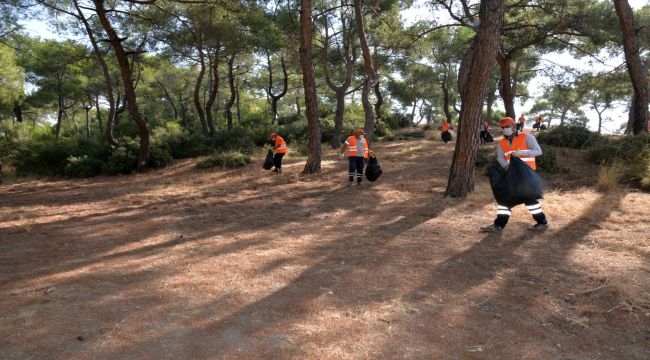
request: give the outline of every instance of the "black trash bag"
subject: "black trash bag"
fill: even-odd
[[[506,171],[504,171],[499,167],[495,165],[490,165],[487,170],[493,195],[497,203],[500,205],[511,207],[524,203],[524,200],[519,198],[512,196],[509,190],[508,181],[506,174]]]
[[[266,156],[265,160],[263,164],[263,168],[266,170],[270,170],[273,166],[274,165],[273,156],[273,151],[269,149]]]
[[[368,181],[375,181],[382,175],[383,171],[376,157],[375,158],[374,156],[369,158],[368,163],[365,170],[365,175]]]
[[[492,136],[489,132],[486,132],[486,133],[484,137],[484,142],[486,143],[490,143],[494,142],[494,140]]]
[[[543,198],[543,189],[541,177],[530,167],[518,158],[511,156],[510,164],[507,171],[503,171],[498,167],[493,165],[488,168],[488,175],[490,179],[491,188],[495,199],[498,204],[510,207]]]
[[[508,181],[509,190],[513,196],[527,200],[535,200],[543,198],[543,189],[542,180],[538,173],[529,166],[524,161],[512,155],[510,161],[506,174]]]
[[[446,132],[442,132],[441,137],[444,142],[447,142],[452,140],[452,134],[448,131],[444,131]]]

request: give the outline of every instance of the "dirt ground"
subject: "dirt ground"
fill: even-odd
[[[325,146],[321,174],[301,177],[304,160],[287,155],[281,176],[261,169],[262,153],[243,170],[195,169],[196,159],[179,161],[165,169],[122,177],[101,177],[87,180],[13,181],[0,185],[0,359],[571,359],[650,359],[650,194],[618,188],[607,192],[593,191],[598,169],[567,165],[581,154],[560,151],[562,174],[542,174],[548,185],[543,205],[552,226],[546,233],[528,232],[532,219],[523,206],[517,207],[504,234],[482,234],[477,229],[492,222],[496,209],[483,168],[477,168],[476,191],[463,200],[443,197],[454,144],[422,139],[378,143],[374,146],[385,174],[375,182],[347,188],[347,163]]]

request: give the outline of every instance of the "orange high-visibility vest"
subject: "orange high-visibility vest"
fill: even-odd
[[[500,140],[499,144],[504,152],[505,158],[509,163],[511,157],[510,153],[519,150],[529,150],[526,145],[526,133],[521,132],[510,145],[505,137]],[[529,157],[521,157],[520,159],[530,166],[534,170],[536,170],[536,163],[534,155]]]
[[[443,122],[441,125],[441,131],[444,132],[448,131],[450,129],[451,125],[451,124],[447,122]]]
[[[348,148],[348,157],[355,157],[360,155],[357,155],[357,142],[356,144],[357,139],[355,136],[351,136],[347,138]],[[363,142],[364,152],[363,157],[368,159],[369,151],[368,143],[365,138],[360,140],[364,141]]]
[[[276,153],[282,154],[287,152],[286,142],[285,141],[281,136],[277,135],[276,137],[275,144],[274,148]]]

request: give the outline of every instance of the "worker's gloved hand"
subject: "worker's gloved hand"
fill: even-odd
[[[344,153],[340,153],[340,157],[342,160],[345,156],[345,154]]]

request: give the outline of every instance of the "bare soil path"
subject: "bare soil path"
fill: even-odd
[[[565,165],[562,175],[543,175],[550,186],[542,204],[552,224],[546,233],[529,233],[531,219],[524,207],[517,207],[504,234],[479,234],[478,227],[492,222],[495,209],[486,176],[477,169],[477,191],[464,199],[443,198],[453,145],[427,139],[378,143],[375,147],[385,174],[375,183],[346,187],[347,162],[325,147],[322,174],[301,177],[303,161],[287,156],[281,176],[261,169],[262,152],[256,162],[241,170],[197,170],[194,160],[182,160],[165,169],[135,175],[84,180],[30,181],[0,185],[0,359],[576,359],[650,359],[650,194],[618,189],[603,194],[592,190],[597,170]],[[566,153],[566,160],[580,155]]]

